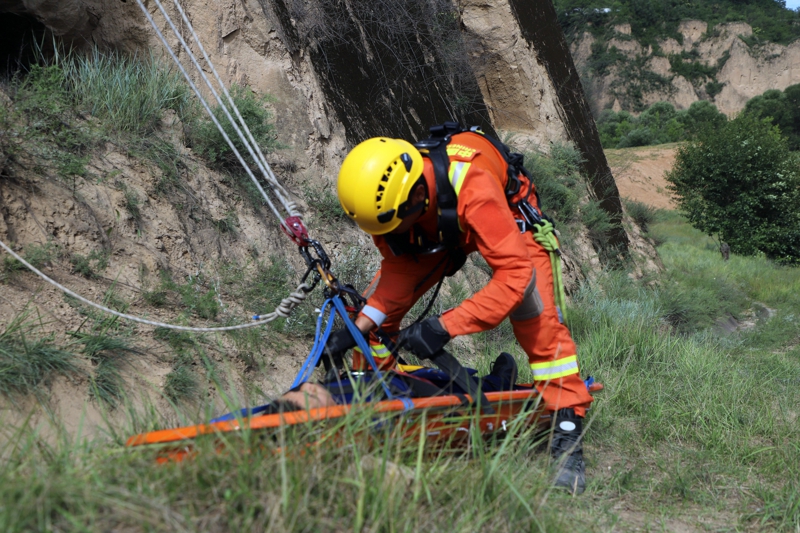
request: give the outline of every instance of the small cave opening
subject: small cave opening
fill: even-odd
[[[8,79],[21,70],[27,70],[29,66],[37,60],[37,55],[50,56],[53,50],[53,36],[46,26],[30,15],[18,13],[6,12],[0,14],[0,76]]]

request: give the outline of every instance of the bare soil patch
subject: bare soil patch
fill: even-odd
[[[610,149],[605,151],[619,190],[622,196],[660,209],[675,209],[676,205],[667,190],[667,182],[664,175],[674,166],[677,148],[676,144],[620,149]]]

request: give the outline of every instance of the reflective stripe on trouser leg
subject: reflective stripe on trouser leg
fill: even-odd
[[[556,379],[579,373],[579,369],[576,354],[568,357],[563,358],[552,361],[539,363],[534,363],[530,365],[533,372],[534,381],[543,381]]]
[[[532,234],[528,232],[523,236],[532,262],[536,270],[536,286],[542,302],[542,311],[540,315],[526,320],[517,320],[510,316],[515,336],[527,355],[535,376],[535,384],[542,396],[548,410],[557,410],[563,408],[574,408],[579,416],[583,416],[585,409],[592,403],[592,398],[581,378],[576,354],[577,348],[566,325],[559,321],[554,299],[554,287],[550,254],[540,245],[534,241]]]

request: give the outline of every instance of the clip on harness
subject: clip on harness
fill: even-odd
[[[554,281],[554,296],[560,320],[566,324],[566,298],[563,281],[560,250],[557,235],[553,221],[542,213],[540,200],[537,192],[533,191],[533,178],[524,165],[524,155],[513,151],[506,145],[491,136],[484,134],[477,125],[465,130],[459,123],[450,121],[430,128],[431,137],[415,144],[420,153],[431,161],[434,170],[437,202],[439,213],[438,229],[440,241],[440,249],[453,249],[458,246],[461,232],[457,211],[457,195],[448,177],[450,162],[447,147],[453,135],[468,132],[480,135],[492,144],[506,162],[508,170],[505,191],[510,208],[520,216],[516,221],[521,233],[531,230],[535,241],[549,253]],[[528,179],[528,190],[519,201],[513,202],[512,199],[520,193],[522,185],[520,174]],[[536,207],[529,202],[532,193],[536,199]]]

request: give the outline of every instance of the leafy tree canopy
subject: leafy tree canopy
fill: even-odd
[[[788,140],[790,150],[800,150],[800,84],[789,86],[785,91],[775,90],[769,90],[759,96],[753,98],[746,103],[745,112],[759,118],[769,118],[773,125],[777,126]]]
[[[674,168],[667,176],[671,190],[693,226],[728,243],[733,252],[745,255],[763,253],[768,257],[783,263],[800,263],[800,157],[788,150],[787,141],[769,121],[744,113],[721,127],[704,129],[695,140],[679,148]]]
[[[625,111],[615,112],[607,109],[598,117],[597,124],[603,146],[607,148],[620,148],[651,145],[682,141],[693,137],[697,131],[707,127],[719,127],[728,120],[713,104],[707,101],[697,101],[692,104],[688,110],[677,111],[672,104],[665,102],[657,102],[643,112],[637,117]]]

